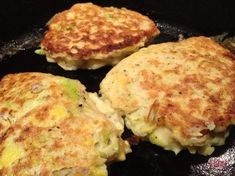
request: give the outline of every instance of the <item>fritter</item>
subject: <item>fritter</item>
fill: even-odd
[[[136,12],[123,8],[119,9],[114,7],[102,7],[89,3],[77,3],[69,9],[55,15],[48,23],[48,28],[40,44],[41,49],[35,52],[39,54],[46,55],[48,62],[55,62],[66,70],[74,70],[81,68],[96,69],[105,65],[115,65],[122,59],[128,55],[136,51],[151,41],[154,37],[160,33],[154,22],[147,17]]]
[[[8,175],[21,176],[89,176],[106,176],[107,172],[105,163],[112,160],[124,160],[126,153],[130,150],[127,142],[121,139],[121,135],[123,131],[123,121],[117,117],[110,107],[107,107],[106,114],[102,113],[99,109],[101,104],[95,94],[90,94],[85,91],[85,87],[78,81],[49,74],[39,73],[21,73],[17,74],[11,74],[4,77],[0,83],[0,176]]]
[[[122,114],[125,115],[125,120],[127,127],[131,129],[134,134],[157,145],[161,146],[167,150],[171,150],[177,153],[183,149],[187,149],[192,153],[199,153],[205,155],[210,155],[214,150],[214,146],[223,145],[228,134],[228,127],[235,123],[235,56],[218,44],[206,37],[194,37],[178,42],[172,42],[154,45],[142,49],[138,52],[133,54],[122,61],[110,71],[100,85],[102,97],[105,101],[109,101],[112,106]]]

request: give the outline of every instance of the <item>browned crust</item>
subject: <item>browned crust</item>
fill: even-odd
[[[106,116],[97,109],[95,102],[89,98],[89,94],[85,92],[85,88],[79,81],[44,73],[30,72],[32,73],[22,73],[6,75],[0,82],[0,175],[12,175],[16,176],[29,175],[54,175],[54,171],[59,173],[64,169],[75,169],[74,175],[93,175],[98,167],[102,167],[102,171],[105,175],[105,162],[119,158],[119,152],[126,151],[127,143],[121,140],[120,134],[122,129],[116,129],[113,123]],[[118,137],[117,142],[113,143],[115,146],[114,150],[109,150],[113,153],[102,156],[100,151],[97,146],[103,139],[106,132],[110,140],[108,144],[111,144],[112,137]],[[13,160],[8,163],[9,155],[13,156]],[[14,153],[18,148],[23,156],[19,156],[18,152]],[[8,144],[9,141],[14,144]],[[75,97],[70,95],[76,95]]]
[[[162,87],[157,87],[157,85],[151,83],[152,78],[149,78],[150,74],[148,75],[143,75],[145,82],[142,83],[142,87],[149,89],[149,96],[152,97],[152,96],[156,97],[158,95],[150,93],[153,89],[156,94],[158,90],[165,90],[166,95],[164,105],[155,104],[156,113],[162,118],[161,123],[157,122],[156,126],[167,126],[170,128],[176,126],[181,128],[182,135],[186,138],[191,138],[193,132],[189,129],[198,129],[200,133],[204,135],[209,134],[208,123],[214,122],[216,128],[222,128],[224,132],[230,124],[234,124],[235,116],[235,62],[233,62],[233,65],[228,65],[218,61],[216,57],[226,57],[226,59],[234,61],[235,56],[228,50],[222,47],[213,41],[208,38],[200,37],[195,40],[192,44],[194,50],[196,55],[189,58],[193,60],[199,57],[204,57],[204,61],[199,64],[198,73],[193,74],[189,75],[185,75],[180,85],[170,88],[166,86],[162,85]],[[195,112],[199,112],[200,108],[201,98],[191,98],[186,110],[181,108],[180,104],[171,101],[171,97],[174,93],[178,91],[181,96],[192,97],[193,91],[191,85],[200,89],[204,91],[204,96],[208,97],[207,103],[208,103],[203,113],[204,119],[200,119],[194,115]],[[203,75],[207,73],[209,68],[215,68],[222,73],[223,77],[210,79]],[[224,101],[223,93],[227,92],[229,95],[233,97],[228,106],[221,112],[222,101]],[[216,93],[211,93],[205,85],[210,82],[218,86],[220,90]],[[219,87],[224,78],[230,78],[230,83],[225,87]],[[188,58],[190,53],[189,53],[186,48],[185,53],[182,51],[183,57]],[[180,73],[180,68],[175,68],[175,70],[171,70],[174,74]],[[200,51],[208,51],[209,55],[200,55]],[[172,114],[176,114],[180,115],[180,119],[178,117]],[[193,41],[193,38],[185,42]],[[184,42],[183,40],[182,46]]]
[[[48,30],[45,34],[43,39],[41,43],[41,47],[50,54],[61,53],[65,53],[70,56],[77,59],[88,59],[92,55],[98,53],[106,54],[111,52],[131,46],[136,44],[146,37],[148,40],[159,34],[159,31],[153,21],[152,21],[147,17],[133,11],[125,9],[119,9],[111,7],[107,7],[103,8],[89,3],[84,4],[76,4],[69,9],[55,15],[49,23]],[[149,27],[145,30],[141,29],[139,25],[141,21],[148,23]],[[71,12],[73,12],[77,15],[75,19],[67,19],[66,15]],[[111,21],[120,19],[127,19],[122,22],[122,25],[116,25]],[[107,20],[107,17],[99,15],[105,13],[103,14],[112,14],[112,20]],[[98,31],[94,33],[90,33],[90,29],[95,26],[97,27]],[[60,30],[55,30],[52,26],[58,23],[60,24]],[[80,42],[84,42],[86,44],[82,47],[77,47],[76,44]],[[98,45],[95,48],[91,48],[87,45],[92,44]],[[81,14],[83,15],[84,19],[78,19]],[[68,46],[71,41],[73,42],[73,46]],[[68,28],[68,26],[72,26],[72,29]],[[108,27],[105,29],[102,27]],[[94,36],[92,39],[91,35]],[[121,42],[114,42],[119,41]]]
[[[178,42],[172,42],[155,45],[153,45],[134,54],[125,59],[110,71],[101,84],[101,93],[112,102],[113,107],[126,113],[128,120],[135,116],[128,115],[134,110],[143,108],[150,105],[142,115],[142,111],[137,115],[145,117],[145,123],[156,124],[156,129],[159,127],[165,127],[178,134],[178,140],[184,146],[202,146],[202,141],[206,143],[206,136],[215,135],[215,133],[225,132],[228,126],[235,123],[235,68],[234,55],[228,50],[206,37],[194,37]],[[119,83],[117,79],[124,77],[129,80],[133,80],[133,82]],[[128,106],[131,101],[137,101],[138,106]],[[133,91],[134,85],[138,87]],[[141,100],[140,97],[147,97]],[[166,79],[171,80],[167,83]]]

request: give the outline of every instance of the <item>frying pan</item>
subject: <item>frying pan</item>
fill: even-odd
[[[25,72],[34,71],[50,73],[80,80],[86,86],[88,91],[98,91],[99,84],[105,75],[112,67],[107,66],[97,70],[88,70],[66,71],[62,69],[55,64],[47,63],[45,58],[34,54],[34,51],[37,47],[44,31],[46,22],[56,13],[68,8],[73,4],[77,2],[87,2],[85,1],[63,0],[46,1],[38,0],[8,0],[0,2],[0,77],[10,73]],[[91,1],[97,5],[108,6],[125,7],[142,13],[148,16],[155,21],[161,31],[161,35],[153,43],[158,43],[170,41],[177,41],[180,35],[186,37],[202,35],[211,36],[227,32],[229,36],[233,36],[235,31],[235,17],[233,1],[205,0],[177,0],[173,1],[167,0],[147,0],[143,1],[133,0],[111,0],[101,1]],[[122,162],[113,163],[108,166],[109,176],[182,176],[186,175],[197,176],[205,175],[206,176],[231,176],[235,175],[235,129],[231,128],[230,135],[224,146],[217,147],[214,153],[210,156],[191,155],[187,151],[183,151],[176,155],[172,152],[164,150],[147,142],[141,142],[137,145],[133,144],[132,147],[133,152],[127,155],[126,161]],[[123,137],[128,139],[131,135],[127,129]]]

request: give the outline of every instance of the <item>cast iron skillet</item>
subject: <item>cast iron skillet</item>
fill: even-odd
[[[88,91],[98,91],[100,82],[111,67],[109,66],[93,71],[84,70],[72,71],[65,71],[55,64],[47,63],[44,57],[36,55],[34,53],[45,29],[44,25],[51,16],[56,13],[69,7],[77,1],[61,0],[50,2],[45,2],[37,0],[31,2],[27,0],[17,1],[8,0],[6,3],[0,2],[0,20],[1,27],[0,32],[0,78],[8,73],[27,72],[32,71],[50,73],[80,80],[86,86]],[[176,41],[182,36],[186,38],[191,36],[206,35],[208,36],[227,32],[231,35],[235,32],[234,28],[232,6],[227,2],[221,3],[215,0],[210,2],[194,1],[189,2],[182,0],[172,1],[150,0],[142,2],[135,0],[124,0],[120,1],[111,0],[107,1],[92,1],[95,3],[104,6],[109,6],[126,7],[140,12],[148,16],[155,21],[161,31],[161,35],[153,43],[158,43],[170,41]],[[132,147],[133,152],[127,155],[127,159],[123,162],[113,163],[108,166],[110,176],[182,176],[186,175],[197,176],[205,175],[206,176],[231,176],[235,175],[235,130],[233,127],[225,145],[221,147],[216,147],[216,151],[210,157],[206,157],[198,155],[190,155],[187,151],[183,151],[176,156],[173,152],[165,151],[161,148],[153,145],[147,142],[142,142],[137,145],[133,144]],[[131,135],[127,129],[123,137],[128,139]],[[211,16],[218,13],[218,16]]]

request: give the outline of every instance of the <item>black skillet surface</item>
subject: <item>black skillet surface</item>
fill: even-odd
[[[55,64],[47,63],[44,57],[35,55],[34,51],[37,47],[44,30],[44,25],[54,13],[67,8],[72,5],[76,1],[60,1],[43,3],[39,0],[31,1],[12,1],[10,0],[6,3],[0,3],[0,20],[4,19],[0,24],[5,27],[0,29],[0,78],[8,73],[27,72],[33,71],[50,73],[80,80],[86,86],[88,91],[98,91],[98,86],[100,82],[111,67],[106,67],[92,71],[83,70],[73,71],[65,71]],[[108,167],[110,176],[184,176],[188,175],[195,176],[231,176],[235,175],[235,129],[232,129],[230,136],[227,140],[225,145],[217,148],[211,157],[205,157],[198,155],[192,155],[185,151],[181,152],[177,156],[172,152],[164,150],[147,142],[142,142],[138,145],[132,145],[133,152],[127,155],[127,160],[123,162],[113,163]],[[205,17],[207,20],[201,18],[203,25],[198,25],[200,17],[197,16],[199,8],[203,16],[209,10],[215,10],[220,9],[217,1],[214,1],[214,6],[207,6],[206,8],[199,2],[192,1],[191,5],[186,1],[175,1],[175,3],[164,1],[146,1],[142,3],[138,1],[121,1],[117,2],[111,1],[102,1],[93,2],[105,6],[123,6],[140,12],[155,20],[161,31],[161,35],[153,43],[159,43],[169,41],[176,41],[181,36],[188,37],[198,35],[212,35],[224,32],[234,32],[234,26],[231,22],[235,19],[230,16],[230,7],[227,3],[228,8],[222,9],[215,13],[220,13],[218,17],[213,18],[211,15],[212,11]],[[10,21],[13,19],[17,19],[22,21],[16,21],[12,24]],[[218,18],[222,18],[222,22],[215,23]],[[130,132],[125,132],[124,136],[128,138]],[[168,11],[164,8],[168,6]],[[189,22],[191,18],[194,22]],[[182,11],[186,9],[187,13]],[[204,5],[208,3],[204,1]],[[13,16],[9,15],[13,12]]]

